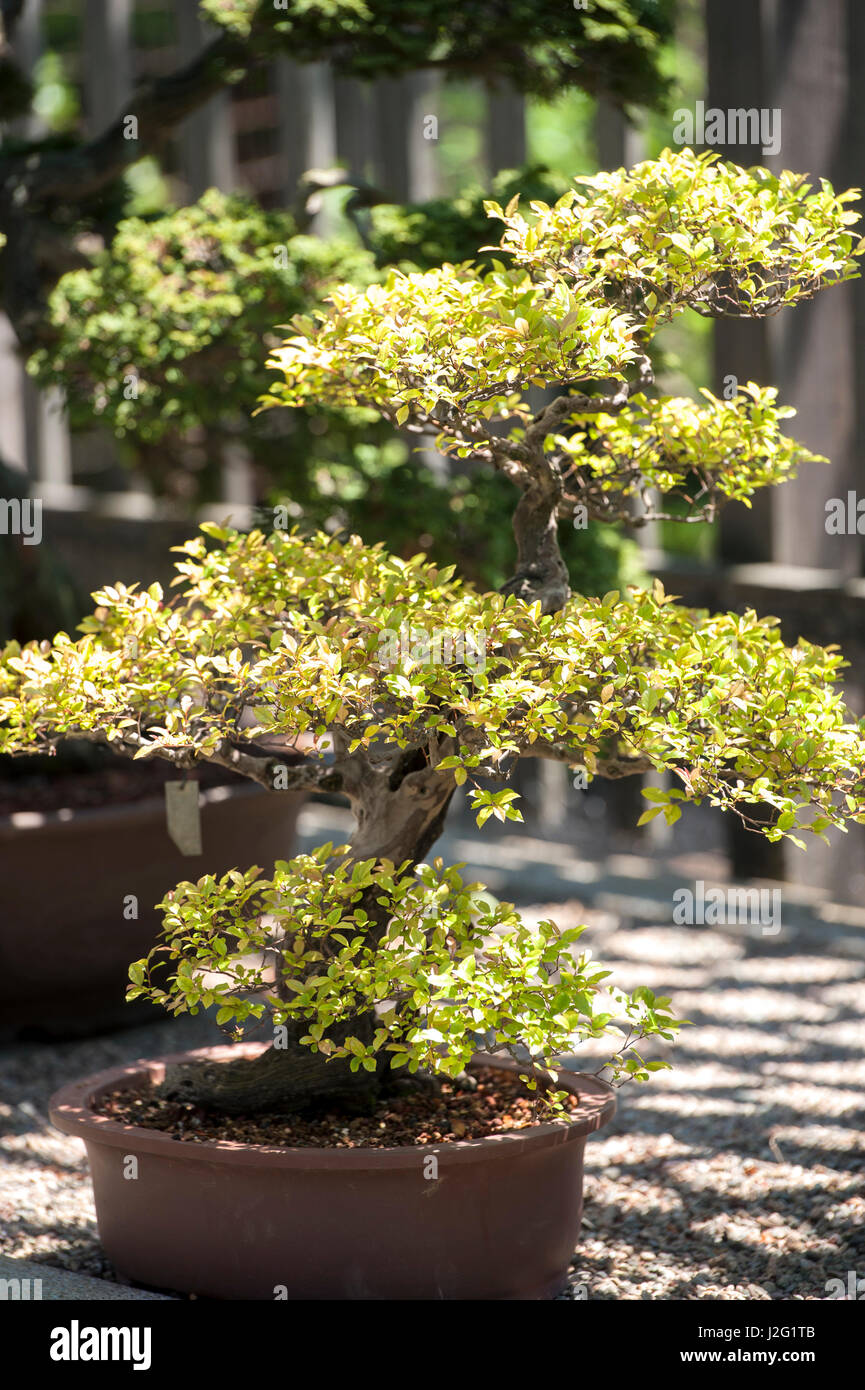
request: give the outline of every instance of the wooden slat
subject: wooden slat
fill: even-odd
[[[494,175],[502,170],[518,168],[525,164],[527,159],[527,139],[524,95],[508,88],[488,86],[486,90],[485,153],[488,174]]]
[[[131,36],[132,0],[84,0],[84,49],[81,71],[84,93],[86,130],[89,135],[95,136],[121,112],[124,102],[130,103],[132,89]],[[134,114],[134,107],[129,105],[129,114]]]
[[[183,123],[178,143],[181,173],[188,185],[191,198],[195,199],[211,185],[228,192],[234,191],[236,184],[236,154],[230,96],[224,92],[214,98]],[[190,60],[198,54],[207,41],[207,33],[201,21],[196,0],[175,0],[176,8],[179,56]]]
[[[424,138],[425,117],[438,115],[438,78],[432,73],[418,73],[380,80],[372,90],[375,127],[375,182],[396,201],[415,201],[434,197],[438,186],[437,142]]]
[[[336,122],[331,71],[325,64],[296,65],[283,57],[276,61],[276,83],[279,116],[278,135],[280,172],[279,185],[285,205],[294,205],[301,176],[310,169],[328,169],[336,165]],[[314,220],[314,230],[325,236],[328,229],[327,210]]]

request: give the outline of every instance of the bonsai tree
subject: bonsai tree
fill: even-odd
[[[620,517],[634,505],[665,515],[665,497],[684,497],[688,521],[786,478],[813,456],[780,431],[787,414],[770,387],[748,384],[733,401],[653,398],[647,346],[658,329],[682,311],[768,315],[856,274],[850,194],[677,151],[656,160],[586,181],[551,206],[489,208],[506,229],[489,269],[468,262],[424,272],[391,271],[384,284],[334,290],[329,308],[300,319],[272,359],[282,377],[261,408],[309,402],[369,409],[467,459],[491,461],[516,488],[514,572],[500,592],[483,591],[418,557],[407,561],[361,541],[275,529],[246,534],[211,524],[181,548],[178,595],[120,585],[102,590],[79,638],[5,648],[0,669],[0,751],[43,751],[74,732],[137,757],[165,757],[187,776],[206,761],[232,768],[267,788],[332,789],[347,797],[356,821],[351,841],[277,864],[268,878],[255,867],[179,885],[164,901],[164,931],[151,956],[132,965],[130,995],[158,1001],[174,1013],[212,1007],[223,1027],[273,1027],[274,1045],[259,1058],[169,1071],[165,1092],[229,1110],[321,1101],[382,1085],[395,1068],[458,1075],[480,1042],[548,1069],[559,1053],[618,1028],[610,1074],[647,1078],[642,1039],[676,1034],[669,1003],[643,988],[623,995],[578,947],[578,934],[544,921],[535,930],[430,855],[456,788],[465,786],[480,823],[521,819],[509,778],[520,757],[548,757],[582,770],[587,780],[660,769],[676,774],[674,790],[650,790],[647,814],[677,821],[684,804],[709,800],[772,839],[811,836],[865,817],[864,726],[848,714],[835,687],[841,655],[801,641],[787,648],[773,618],[688,611],[655,586],[592,598],[570,592],[557,541],[559,523],[583,507],[591,525]],[[534,416],[524,398],[531,383],[556,384],[560,392]],[[302,737],[312,747],[291,767],[284,750]]]
[[[206,502],[220,496],[220,445],[234,440],[246,443],[259,472],[258,493],[265,493],[268,473],[290,485],[297,470],[322,463],[322,449],[339,429],[342,453],[354,413],[317,412],[315,420],[326,426],[327,438],[305,427],[313,417],[293,417],[291,428],[274,429],[249,419],[249,407],[264,385],[262,343],[278,344],[274,326],[321,305],[334,285],[348,280],[362,288],[377,277],[372,255],[347,237],[324,241],[306,233],[302,220],[289,212],[263,210],[252,198],[209,190],[195,203],[152,217],[123,218],[110,245],[95,254],[90,265],[65,273],[49,295],[44,344],[31,353],[27,368],[42,386],[58,385],[64,390],[72,429],[108,428],[124,456],[163,494],[174,491],[190,502]],[[201,458],[198,467],[189,466],[196,449]]]

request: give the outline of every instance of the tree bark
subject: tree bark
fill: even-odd
[[[374,1096],[378,1087],[378,1074],[361,1069],[351,1072],[348,1058],[328,1060],[326,1056],[300,1044],[299,1038],[308,1032],[309,1020],[289,1027],[284,1046],[273,1044],[256,1059],[169,1065],[157,1094],[162,1098],[192,1103],[205,1109],[232,1114],[256,1114],[275,1110],[300,1111],[319,1104],[362,1103]],[[373,1015],[367,1015],[330,1030],[327,1036],[338,1042],[349,1034],[367,1042],[371,1038],[374,1024]]]
[[[501,589],[504,594],[514,594],[529,603],[540,601],[543,614],[555,612],[564,605],[570,593],[568,572],[560,553],[558,542],[558,516],[562,490],[561,480],[557,471],[548,465],[532,477],[519,502],[514,514],[513,525],[517,548],[517,566],[515,574]]]

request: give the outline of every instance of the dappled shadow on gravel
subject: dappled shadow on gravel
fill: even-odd
[[[565,1298],[629,1299],[820,1300],[832,1297],[838,1281],[865,1267],[865,961],[802,952],[701,927],[634,927],[606,933],[597,955],[626,989],[641,984],[673,997],[677,1012],[693,1021],[675,1048],[649,1048],[646,1055],[670,1059],[675,1069],[656,1074],[647,1086],[619,1089],[619,1110],[613,1125],[587,1144],[585,1226]],[[535,909],[569,926],[581,914],[576,903]],[[581,1051],[574,1064],[591,1071],[604,1057],[595,1043],[591,1059]]]

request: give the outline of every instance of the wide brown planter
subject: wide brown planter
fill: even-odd
[[[616,1098],[608,1084],[583,1074],[562,1075],[560,1086],[580,1095],[580,1104],[570,1125],[550,1124],[485,1139],[430,1146],[380,1149],[273,1148],[226,1142],[182,1142],[165,1134],[97,1116],[93,1108],[102,1096],[121,1088],[140,1089],[162,1080],[166,1062],[256,1055],[261,1044],[206,1049],[111,1069],[61,1089],[51,1100],[50,1117],[58,1128],[85,1141],[92,1176],[100,1236],[107,1256],[121,1276],[157,1288],[229,1300],[534,1300],[552,1297],[563,1288],[581,1223],[584,1148],[587,1136],[612,1119]],[[479,1055],[475,1062],[513,1072],[515,1062]],[[129,1155],[137,1158],[137,1179],[129,1179]]]
[[[291,857],[301,795],[290,792],[269,793],[251,785],[214,787],[201,793],[202,855],[182,856],[167,834],[164,801],[159,797],[104,808],[0,818],[0,862],[2,866],[2,905],[0,909],[0,1031],[7,1036],[26,1030],[35,1035],[58,1036],[142,1021],[157,1011],[124,1003],[129,963],[143,956],[155,943],[162,918],[154,906],[177,882],[257,864],[268,870],[276,859]],[[137,898],[137,919],[123,915],[130,894]]]

